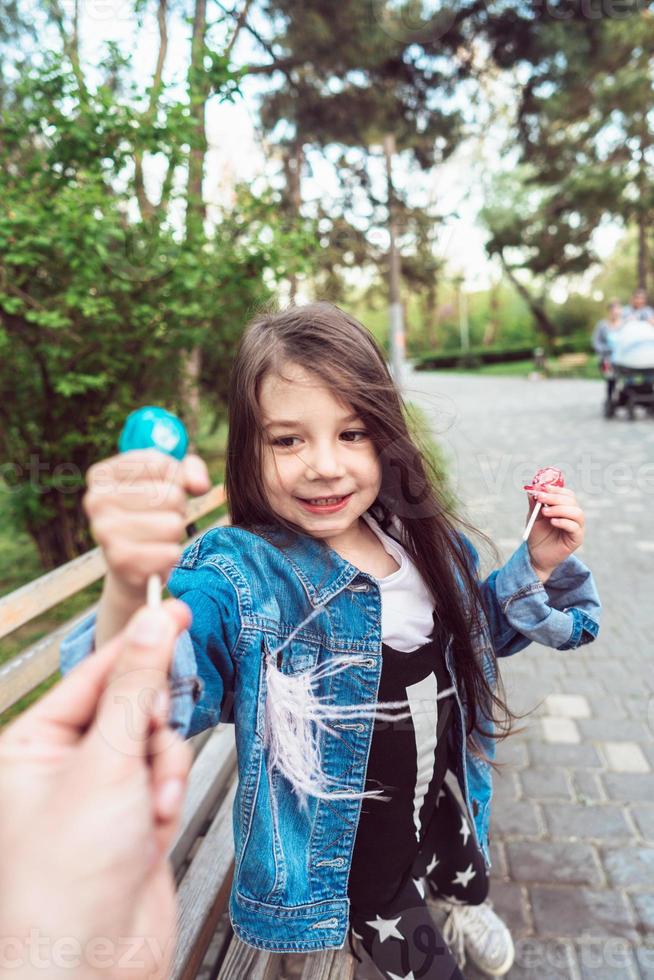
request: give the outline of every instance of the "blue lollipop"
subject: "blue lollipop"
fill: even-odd
[[[128,417],[119,438],[118,447],[120,453],[132,450],[154,448],[181,461],[186,454],[188,447],[188,435],[182,422],[173,414],[157,406],[144,406],[131,413]],[[147,604],[153,609],[161,603],[162,582],[159,575],[154,574],[149,577],[147,585]]]
[[[134,411],[128,416],[118,442],[119,453],[137,449],[155,448],[179,460],[183,460],[188,448],[188,436],[184,425],[176,416],[162,408],[154,406],[145,406]]]

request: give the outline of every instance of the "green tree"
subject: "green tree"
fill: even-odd
[[[472,80],[475,71],[468,55],[486,11],[484,0],[440,5],[438,12],[425,16],[422,4],[412,0],[391,3],[380,0],[346,0],[338,5],[338,17],[330,0],[305,0],[300,18],[293,0],[267,0],[259,6],[267,15],[265,32],[247,19],[244,25],[267,60],[259,68],[271,75],[271,84],[260,97],[260,116],[263,129],[280,153],[284,178],[284,207],[291,217],[302,210],[320,222],[322,246],[317,283],[322,295],[334,297],[346,293],[354,264],[373,273],[384,264],[380,233],[387,223],[386,195],[375,176],[380,169],[378,146],[386,133],[392,133],[405,164],[428,170],[446,160],[464,137],[464,114],[454,95],[462,80]],[[427,229],[399,196],[398,209],[412,259],[406,266],[414,285],[419,277],[429,292],[434,258],[425,248]],[[331,160],[341,188],[336,200],[304,201],[303,186],[316,155]],[[436,227],[441,216],[423,216]],[[292,296],[297,284],[291,279]]]
[[[129,58],[110,44],[99,67],[100,81],[91,86],[85,74],[77,26],[66,22],[57,2],[48,2],[48,11],[61,32],[61,48],[43,53],[14,80],[0,126],[0,439],[4,480],[16,520],[35,540],[45,568],[78,555],[90,545],[81,506],[84,474],[90,463],[115,451],[116,438],[126,414],[137,405],[157,400],[189,418],[187,365],[190,352],[206,352],[207,364],[198,369],[216,413],[224,407],[226,370],[242,325],[255,307],[269,298],[281,273],[308,249],[309,234],[304,228],[289,229],[281,218],[273,191],[255,195],[246,187],[237,187],[235,205],[212,224],[198,219],[204,205],[197,197],[204,161],[195,99],[236,97],[240,74],[227,67],[226,59],[202,50],[189,58],[203,77],[198,82],[190,68],[186,91],[174,97],[164,83],[167,3],[158,3],[161,50],[149,92],[140,92],[134,83]],[[149,154],[167,161],[157,200],[147,196],[144,177]],[[175,191],[180,174],[187,176],[182,192]],[[174,219],[180,209],[187,215],[184,226]]]
[[[569,187],[544,186],[539,183],[539,175],[533,166],[524,164],[510,171],[497,174],[487,181],[487,200],[479,215],[489,232],[485,248],[490,256],[497,256],[507,277],[528,306],[538,329],[551,342],[558,331],[548,309],[548,299],[552,286],[557,280],[583,272],[597,258],[591,247],[592,234],[599,215],[576,207],[574,194],[568,193]]]
[[[521,90],[517,118],[522,160],[534,168],[539,183],[552,189],[552,194],[579,224],[570,228],[577,246],[581,247],[581,229],[590,236],[602,219],[619,219],[637,224],[639,247],[634,275],[638,283],[645,288],[650,261],[649,231],[654,203],[654,122],[650,109],[652,100],[654,23],[650,4],[627,0],[610,17],[584,1],[551,0],[546,4],[531,5],[515,4],[488,21],[488,35],[495,60],[504,68],[519,67],[525,80]],[[586,251],[587,265],[593,258],[590,247]]]

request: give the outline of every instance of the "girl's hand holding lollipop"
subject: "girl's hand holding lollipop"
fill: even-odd
[[[183,426],[175,417],[157,407],[147,406],[130,415],[119,442],[119,454],[92,466],[87,475],[88,490],[83,503],[93,536],[103,550],[107,568],[96,630],[96,642],[99,646],[113,637],[147,598],[151,606],[160,602],[161,588],[182,551],[182,541],[185,535],[187,494],[202,494],[210,489],[211,483],[206,466],[199,456],[186,453],[187,441]]]
[[[530,484],[523,487],[529,494],[528,522],[522,540],[527,540],[531,564],[541,581],[545,582],[555,568],[582,545],[585,532],[585,516],[578,504],[574,492],[564,485],[564,478],[560,470],[549,467],[537,472]]]

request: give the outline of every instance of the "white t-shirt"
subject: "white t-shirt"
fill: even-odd
[[[430,641],[434,625],[433,620],[434,603],[428,587],[404,547],[384,532],[372,516],[366,512],[362,516],[381,542],[386,552],[398,562],[400,569],[378,580],[381,592],[382,641],[396,650],[410,652]],[[393,527],[401,534],[401,525],[397,518],[392,518]]]

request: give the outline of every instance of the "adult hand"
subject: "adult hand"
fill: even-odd
[[[175,944],[176,907],[174,878],[166,855],[177,829],[192,755],[191,747],[167,726],[169,699],[168,674],[175,638],[191,622],[188,606],[170,599],[158,610],[140,609],[120,634],[81,663],[34,706],[12,723],[0,737],[0,972],[17,980],[40,977],[72,980],[166,978]]]
[[[545,582],[554,569],[583,544],[585,532],[585,516],[578,504],[574,492],[569,488],[549,485],[546,489],[529,496],[529,508],[527,518],[527,523],[536,504],[540,501],[543,505],[528,538],[528,547],[531,563],[541,581]]]

